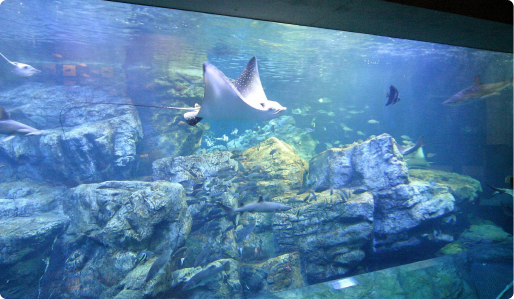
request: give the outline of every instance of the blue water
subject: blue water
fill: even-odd
[[[261,81],[268,99],[287,107],[286,115],[293,117],[297,127],[308,132],[317,143],[308,159],[330,148],[360,142],[383,133],[391,134],[400,145],[406,134],[414,143],[423,134],[424,142],[423,150],[431,169],[471,176],[482,183],[484,199],[493,195],[487,184],[507,188],[503,178],[513,173],[513,97],[512,86],[485,100],[476,100],[467,105],[453,107],[441,104],[457,92],[472,85],[476,75],[480,75],[483,83],[495,83],[513,78],[513,55],[509,54],[378,36],[313,28],[190,12],[101,1],[22,1],[6,0],[0,4],[0,52],[12,61],[29,64],[43,72],[23,79],[13,77],[4,61],[0,58],[0,106],[4,106],[13,118],[41,129],[60,131],[61,127],[56,115],[62,114],[60,101],[78,90],[86,98],[107,94],[130,99],[140,105],[192,107],[196,103],[201,103],[202,83],[202,63],[207,60],[230,78],[237,78],[252,56],[257,56]],[[213,151],[213,147],[204,141],[208,137],[214,140],[226,135],[231,141],[249,129],[258,133],[268,122],[241,122],[202,120],[211,126],[199,144],[166,155],[170,142],[158,145],[165,149],[157,153],[155,143],[147,143],[145,137],[163,136],[172,122],[169,111],[140,107],[136,110],[141,120],[144,135],[137,146],[135,166],[129,175],[99,163],[98,172],[105,173],[101,180],[132,179],[152,175],[152,161],[174,154],[184,156]],[[32,161],[38,159],[38,153],[22,153],[13,146],[4,145],[0,152],[0,162],[13,168],[0,182],[9,182],[26,179],[71,187],[84,183],[99,183],[100,179],[67,176],[65,171],[49,170],[50,176],[35,169]],[[480,209],[477,201],[471,210],[474,216],[493,223],[512,235],[512,219],[502,213],[500,205]],[[174,95],[159,83],[175,79],[178,72],[190,77],[182,88],[196,89],[194,96]],[[52,98],[39,99],[36,95],[40,86],[62,88],[62,92]],[[39,107],[49,107],[52,111],[35,119],[24,109],[34,103]],[[390,84],[399,90],[401,102],[385,107]],[[369,259],[365,267],[380,269],[397,264]],[[26,98],[13,99],[12,90],[30,90]],[[78,72],[75,76],[67,76],[62,68],[72,64]],[[36,147],[37,141],[19,135],[16,140],[29,140]],[[1,282],[0,290],[9,290],[8,282]],[[67,119],[69,127],[77,115],[70,114]],[[429,186],[437,188],[439,182],[430,181]],[[86,121],[88,117],[80,114],[80,121]],[[11,298],[24,298],[19,292]],[[112,77],[107,74],[105,68],[113,71]],[[73,293],[59,298],[74,298]],[[12,267],[7,262],[0,267]],[[237,127],[239,134],[231,134]],[[431,255],[420,254],[420,259]],[[113,99],[102,95],[102,99]]]

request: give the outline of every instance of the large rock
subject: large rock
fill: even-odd
[[[498,262],[511,264],[513,258],[512,254],[513,250],[513,239],[512,235],[504,231],[499,227],[490,222],[486,221],[485,223],[473,224],[460,235],[455,242],[445,245],[438,253],[449,255],[464,252],[469,259],[478,262],[494,263]]]
[[[371,251],[375,254],[386,254],[390,256],[397,256],[399,252],[412,252],[417,249],[423,249],[428,254],[432,254],[445,244],[452,242],[457,232],[454,228],[458,214],[455,209],[456,197],[461,201],[465,199],[472,200],[480,189],[479,183],[467,177],[428,170],[412,170],[415,174],[411,180],[409,176],[409,170],[392,137],[386,134],[382,134],[359,144],[355,143],[344,149],[333,148],[319,154],[310,161],[310,171],[309,175],[311,188],[318,191],[329,189],[335,193],[347,188],[355,189],[369,190],[374,198],[374,233]]]
[[[172,273],[169,288],[173,289],[167,293],[168,297],[180,294],[185,298],[192,298],[196,299],[207,298],[213,298],[217,299],[226,298],[243,298],[242,295],[243,294],[238,271],[239,267],[239,262],[232,259],[219,259],[209,264],[204,267],[188,268],[181,269]],[[196,283],[189,282],[200,272],[206,271],[209,267],[215,267],[221,270],[206,276],[200,280],[196,280]],[[184,287],[189,283],[188,287]]]
[[[245,263],[240,266],[240,273],[241,281],[245,288],[243,288],[244,292],[247,296],[253,296],[260,294],[274,293],[302,287],[305,285],[302,274],[300,257],[298,253],[290,253],[271,258],[264,262],[255,264]]]
[[[241,162],[247,171],[258,168],[262,170],[260,171],[268,176],[258,179],[256,187],[256,193],[263,195],[269,195],[274,196],[293,189],[300,189],[303,185],[304,178],[308,168],[307,164],[294,150],[290,145],[274,137],[272,137],[246,150],[242,154],[243,159]]]
[[[367,189],[376,190],[386,189],[401,184],[405,184],[409,182],[408,173],[408,168],[396,146],[393,138],[387,134],[383,134],[359,144],[354,144],[344,149],[338,148],[332,148],[317,155],[310,161],[309,172],[309,177],[311,185],[314,190],[321,191],[331,188],[337,189],[346,186],[358,186],[365,185]]]
[[[0,280],[12,282],[0,284],[0,293],[7,298],[37,298],[40,288],[45,287],[40,283],[47,273],[50,262],[54,262],[54,247],[59,236],[65,231],[68,226],[70,219],[62,213],[60,198],[63,192],[63,188],[56,188],[40,183],[30,181],[18,182],[0,183],[0,243]]]
[[[114,297],[122,290],[139,298],[152,291],[152,286],[145,289],[145,277],[152,263],[145,263],[143,268],[137,264],[136,254],[148,250],[160,256],[169,247],[175,252],[182,247],[191,228],[191,218],[187,209],[183,187],[178,184],[163,181],[151,182],[125,181],[109,181],[99,184],[81,185],[70,190],[69,198],[65,205],[65,211],[74,220],[67,231],[64,241],[63,250],[67,257],[62,267],[67,270],[61,273],[68,285],[79,283],[78,287],[69,288],[62,291],[72,297]],[[127,288],[132,288],[141,292],[130,293]],[[166,273],[156,273],[157,280]]]
[[[373,248],[377,253],[392,253],[401,250],[411,250],[425,246],[429,243],[440,243],[444,244],[453,241],[453,236],[443,230],[446,226],[455,224],[456,216],[452,214],[455,209],[455,199],[445,186],[433,186],[419,181],[411,184],[403,184],[375,193],[375,224],[374,228],[375,236]]]
[[[374,207],[373,196],[368,192],[352,196],[346,200],[334,194],[331,195],[329,191],[316,194],[316,200],[307,205],[301,206],[285,213],[274,213],[272,220],[274,241],[277,253],[283,253],[295,251],[299,252],[307,279],[310,283],[325,280],[345,274],[354,269],[365,256],[364,245],[371,240],[373,229],[373,217]]]
[[[132,104],[131,99],[111,94],[104,90],[78,86],[71,87],[39,84],[27,84],[1,94],[0,100],[9,112],[12,119],[37,128],[46,130],[46,134],[40,137],[17,137],[9,142],[0,144],[0,155],[16,170],[14,176],[18,178],[28,177],[43,180],[61,181],[71,185],[81,182],[96,182],[111,179],[128,179],[136,158],[136,148],[143,135],[142,129],[137,110],[131,105],[111,105],[103,103]],[[27,104],[27,98],[36,98]]]
[[[153,180],[166,180],[172,182],[179,182],[192,181],[196,179],[201,179],[213,176],[215,176],[219,170],[226,168],[233,168],[237,167],[237,161],[230,159],[233,153],[220,151],[214,153],[199,155],[182,156],[162,158],[154,161],[152,166],[153,170]]]
[[[448,187],[449,191],[455,198],[457,202],[473,202],[483,190],[479,181],[468,176],[432,169],[410,169],[409,171],[410,177],[412,181],[419,181],[430,182]]]

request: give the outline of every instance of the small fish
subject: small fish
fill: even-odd
[[[79,63],[78,66],[85,67],[87,67],[87,65],[83,63]]]
[[[211,248],[212,246],[211,241],[208,241],[204,246],[198,255],[194,262],[194,267],[196,267],[200,266],[205,262],[206,262],[211,252]]]
[[[363,110],[351,110],[349,111],[348,112],[348,113],[353,114],[365,113],[364,112]]]
[[[343,124],[340,124],[340,126],[341,126],[343,130],[349,132],[354,130],[350,128]]]
[[[367,121],[369,122],[367,123],[372,124],[379,124],[379,121],[372,119],[371,119]]]
[[[136,256],[136,263],[144,263],[149,258],[151,258],[156,255],[151,251],[143,250]]]
[[[236,242],[238,242],[238,243],[244,240],[245,239],[252,233],[256,226],[256,221],[254,220],[245,226],[241,229],[237,231],[236,232]]]
[[[307,202],[309,199],[311,195],[310,193],[302,200],[305,202]]]
[[[408,140],[412,140],[412,138],[407,135],[401,135],[403,136],[399,136],[403,139]]]
[[[290,203],[295,202],[297,198],[297,196],[295,196],[291,198],[286,202]]]
[[[87,74],[82,74],[83,77],[89,78],[90,76]]]
[[[304,132],[308,134],[313,132],[316,131],[312,128],[307,128],[307,130],[306,128]]]
[[[437,155],[436,153],[429,153],[425,156],[428,158],[431,158]]]
[[[199,286],[208,278],[212,277],[221,272],[230,270],[230,264],[227,260],[222,266],[211,265],[207,268],[204,269],[197,273],[186,282],[182,289],[183,291],[187,291],[195,288]]]
[[[389,93],[387,93],[386,98],[388,98],[388,100],[385,106],[387,106],[393,104],[393,105],[400,101],[399,94],[398,90],[392,85],[391,84]]]
[[[62,58],[62,55],[60,54],[52,54],[53,56],[58,58]]]
[[[169,261],[170,260],[172,251],[171,248],[167,248],[152,265],[145,279],[145,282],[147,282],[156,276],[158,272],[162,269],[164,265],[166,265]]]
[[[361,131],[357,131],[356,133],[361,136],[365,136],[365,134]]]
[[[271,150],[269,154],[273,156],[273,153],[274,155],[277,151],[277,149],[272,149],[274,150]]]
[[[269,175],[266,174],[258,173],[252,173],[248,175],[245,178],[250,180],[255,179],[260,179],[265,178]]]
[[[361,194],[365,192],[368,192],[366,191],[368,190],[364,189],[358,188],[360,189],[355,189],[352,193],[356,195]]]

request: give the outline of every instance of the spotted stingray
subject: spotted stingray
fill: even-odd
[[[187,123],[193,126],[203,119],[239,121],[266,121],[281,116],[286,109],[277,102],[268,100],[264,92],[259,75],[256,57],[253,57],[248,63],[246,67],[237,80],[233,82],[228,78],[218,69],[213,65],[207,62],[203,63],[203,68],[205,88],[203,102],[195,111],[188,112],[184,114]]]

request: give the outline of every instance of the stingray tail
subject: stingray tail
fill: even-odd
[[[188,112],[184,114],[184,117],[186,121],[190,126],[194,126],[204,118],[199,117],[195,116],[198,114],[198,111],[191,111],[193,112]]]

